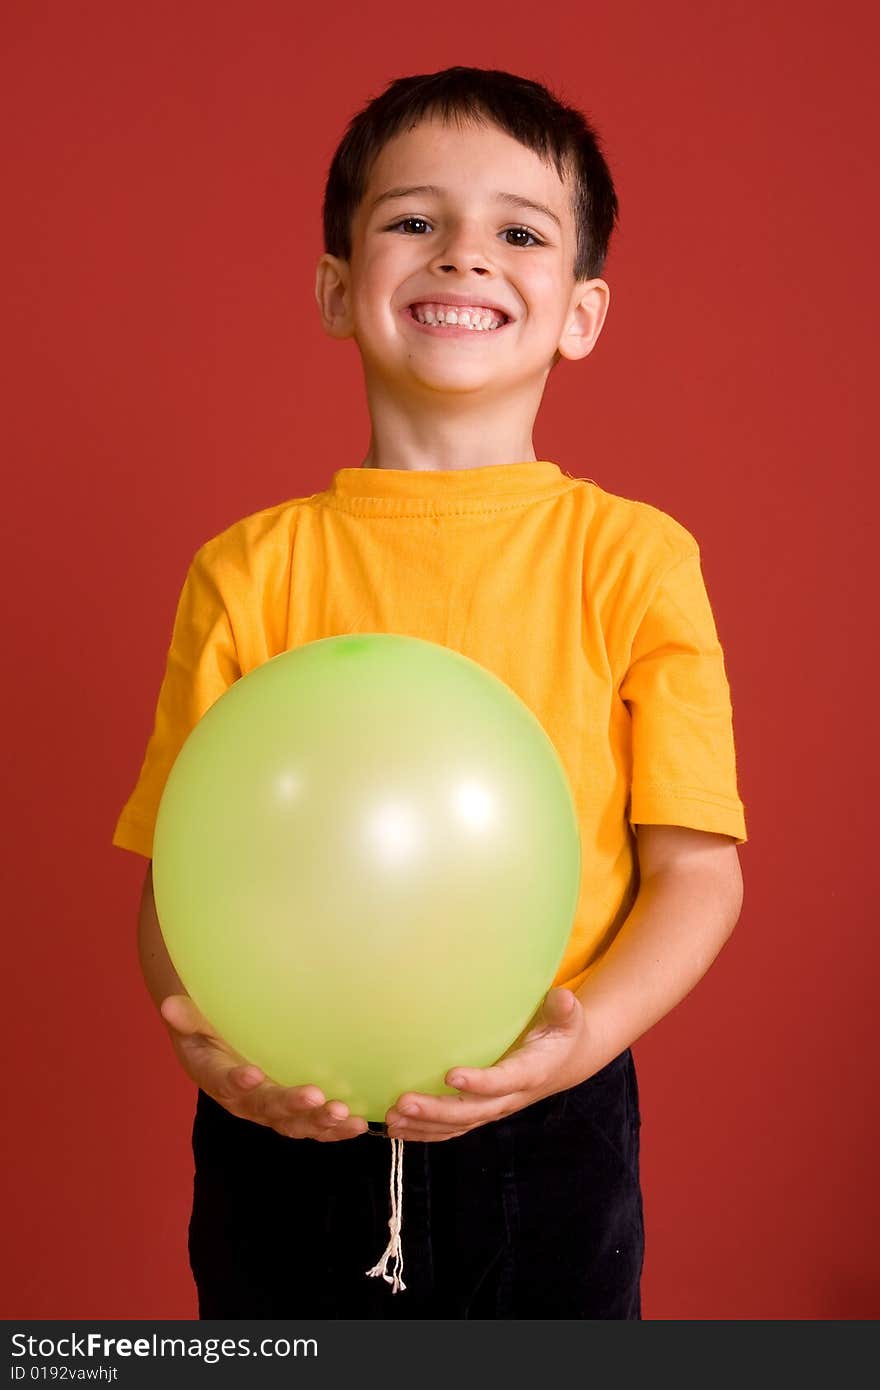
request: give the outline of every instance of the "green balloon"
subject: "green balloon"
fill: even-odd
[[[282,1086],[313,1084],[366,1119],[379,1122],[403,1091],[449,1094],[443,1077],[453,1065],[488,1067],[516,1040],[551,986],[571,931],[580,886],[580,834],[570,787],[558,754],[539,720],[505,682],[463,654],[421,638],[379,633],[324,638],[275,656],[238,680],[212,705],[188,736],[166,782],[154,831],[153,876],[157,913],[170,958],[192,998],[223,1039]]]

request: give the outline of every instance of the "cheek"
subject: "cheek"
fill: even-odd
[[[559,318],[563,317],[568,304],[561,290],[558,275],[536,265],[529,268],[527,273],[522,277],[523,292],[527,294],[531,301],[542,305],[545,311],[552,305],[556,305]]]
[[[408,241],[390,239],[385,242],[373,242],[360,259],[358,270],[358,276],[365,286],[386,288],[407,275],[415,264],[419,264],[419,257],[413,246],[413,239]]]
[[[354,296],[357,314],[363,318],[369,316],[374,323],[379,318],[393,319],[392,303],[399,302],[401,287],[409,272],[405,265],[401,265],[400,258],[386,254],[374,253],[360,262],[354,287]]]
[[[560,295],[558,281],[543,277],[541,284],[530,290],[530,303],[540,306],[540,324],[541,332],[548,342],[557,340],[564,330],[569,310],[569,300]]]

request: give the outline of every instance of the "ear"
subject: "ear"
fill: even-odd
[[[579,360],[587,356],[593,349],[604,324],[610,301],[610,288],[602,278],[579,282],[575,289],[571,306],[558,346],[558,353],[570,360]]]
[[[353,336],[353,325],[348,296],[349,266],[348,262],[324,252],[319,260],[316,272],[315,293],[324,330],[329,336],[345,339]]]

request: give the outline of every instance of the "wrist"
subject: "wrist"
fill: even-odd
[[[600,1071],[624,1051],[629,1044],[614,1028],[609,1026],[601,1008],[596,1002],[590,1000],[589,993],[585,983],[575,994],[583,1014],[583,1023],[578,1051],[578,1083],[588,1079]]]

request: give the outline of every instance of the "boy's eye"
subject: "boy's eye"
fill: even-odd
[[[409,224],[420,224],[423,226],[428,226],[427,222],[423,219],[416,217],[408,217],[391,226],[388,230],[395,230]]]
[[[543,241],[527,227],[517,226],[505,229],[503,236],[512,233],[518,233],[530,238],[538,245],[544,245]],[[392,225],[388,230],[394,231],[410,224],[419,224],[423,226],[429,226],[428,220],[412,216],[400,220],[398,223]],[[519,242],[514,244],[526,247],[525,243]]]
[[[539,238],[529,229],[523,226],[517,226],[506,229],[504,233],[505,236],[511,233],[516,233],[531,238],[533,242],[538,245],[544,245],[544,242]],[[520,242],[514,244],[523,245],[525,243]]]

